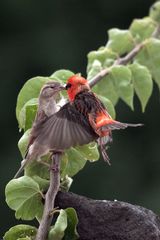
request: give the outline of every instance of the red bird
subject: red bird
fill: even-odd
[[[88,81],[84,78],[78,75],[74,75],[68,79],[66,86],[67,94],[68,92],[69,102],[64,105],[60,110],[48,118],[48,120],[44,123],[35,140],[38,144],[47,146],[48,149],[55,151],[62,151],[65,149],[78,145],[83,145],[96,140],[99,144],[101,148],[102,154],[105,160],[109,163],[109,159],[106,152],[104,147],[109,140],[111,140],[111,131],[117,129],[124,129],[129,126],[134,127],[141,126],[141,124],[132,124],[122,123],[112,119],[107,110],[96,94],[91,91]]]

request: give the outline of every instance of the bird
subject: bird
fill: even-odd
[[[29,138],[29,141],[24,159],[21,163],[21,166],[15,175],[14,178],[16,178],[20,175],[24,168],[27,164],[28,163],[33,160],[36,159],[40,161],[40,157],[46,154],[48,151],[45,146],[38,145],[38,146],[34,144],[36,138],[42,126],[47,119],[57,111],[58,111],[58,107],[56,103],[56,100],[58,100],[58,96],[60,91],[65,88],[59,82],[53,81],[48,81],[42,88],[39,95],[38,102],[38,107],[34,122],[33,123]]]
[[[112,140],[112,131],[115,130],[124,129],[128,127],[135,127],[142,126],[142,124],[138,124],[122,123],[113,119],[109,114],[105,106],[104,105],[94,92],[92,92],[87,79],[86,79],[78,74],[76,74],[68,78],[65,88],[67,92],[69,101],[63,106],[55,113],[48,118],[44,123],[36,137],[35,144],[45,146],[49,149],[53,151],[63,151],[70,148],[78,145],[82,145],[87,144],[93,141],[97,141],[100,147],[103,158],[110,164],[109,158],[105,147],[108,142]]]

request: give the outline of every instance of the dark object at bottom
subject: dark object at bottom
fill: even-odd
[[[59,206],[59,208],[64,208],[71,207],[75,208],[78,216],[79,222],[77,230],[80,236],[80,240],[160,240],[160,218],[150,210],[146,209],[142,207],[133,205],[128,203],[117,201],[95,200],[90,199],[70,192],[59,192],[56,199],[56,206]]]

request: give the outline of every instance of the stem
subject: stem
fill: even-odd
[[[61,154],[59,153],[57,153],[52,155],[52,160],[50,172],[50,185],[45,197],[45,201],[43,214],[38,230],[36,237],[36,240],[46,240],[47,238],[48,233],[53,217],[53,211],[55,203],[55,198],[58,192],[60,184],[60,158]]]

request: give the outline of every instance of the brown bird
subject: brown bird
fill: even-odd
[[[38,144],[35,141],[39,133],[42,126],[46,120],[58,110],[56,102],[59,91],[60,91],[65,88],[59,83],[53,81],[49,81],[51,82],[46,83],[41,90],[39,97],[38,103],[38,107],[37,112],[31,131],[28,145],[26,153],[25,158],[21,163],[21,166],[13,178],[17,178],[23,170],[27,163],[33,160],[39,160],[40,162],[40,157],[44,155],[49,152],[48,146],[44,145]]]

